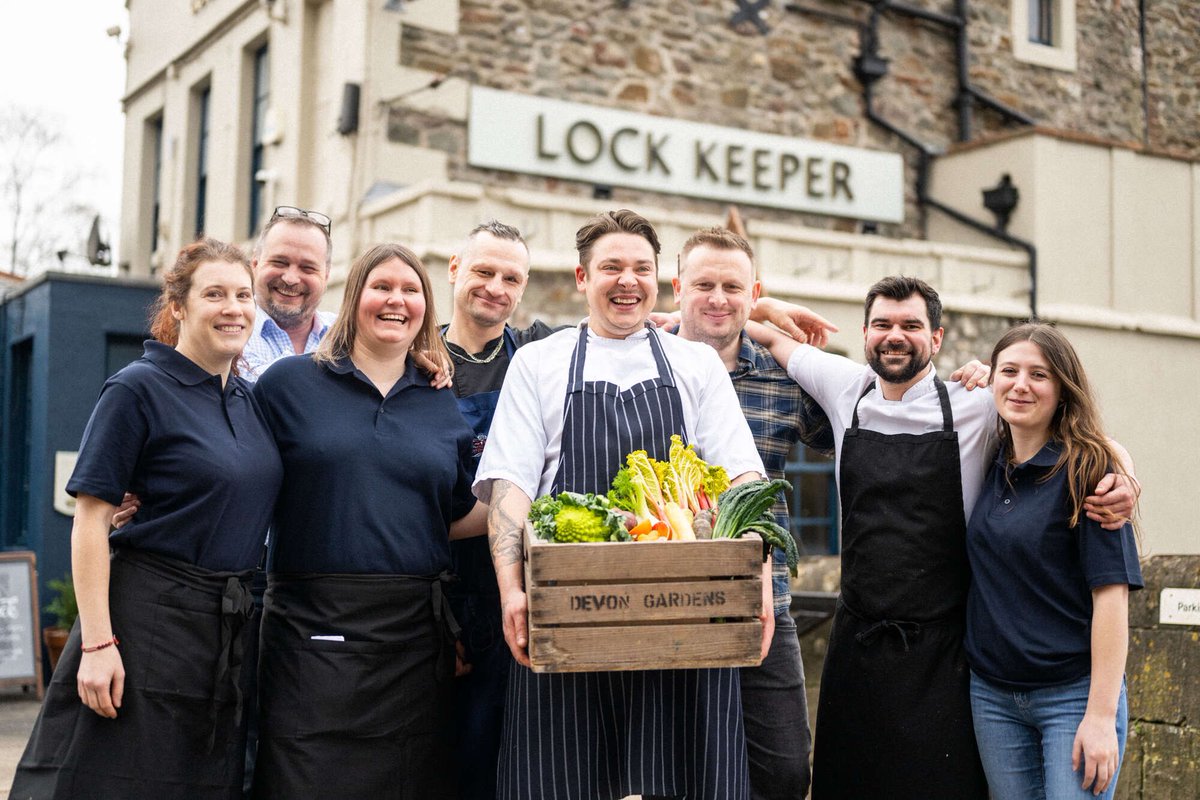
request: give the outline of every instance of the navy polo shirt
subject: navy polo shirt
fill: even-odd
[[[1069,527],[1069,494],[1065,469],[1046,480],[1061,451],[1052,441],[1028,461],[1006,471],[1006,454],[1001,451],[991,469],[967,527],[967,544],[973,578],[968,596],[966,650],[971,669],[991,682],[1017,691],[1063,685],[1091,674],[1092,589],[1108,585],[1127,584],[1133,589],[1143,588],[1132,526],[1128,524],[1118,531],[1108,531],[1084,516],[1076,527]]]
[[[412,363],[384,398],[348,358],[331,366],[319,364],[307,355],[279,360],[260,377],[254,389],[276,439],[286,475],[276,504],[268,569],[276,573],[433,575],[449,568],[449,524],[469,512],[475,503],[469,475],[472,433],[461,416],[452,391],[434,389]]]
[[[223,388],[220,380],[169,346],[147,340],[144,355],[111,377],[105,384],[84,433],[76,466],[66,488],[71,495],[86,494],[118,506],[126,489],[139,495],[141,507],[128,524],[109,536],[113,548],[132,548],[175,558],[213,571],[240,571],[254,568],[259,561],[282,470],[276,447],[246,381],[232,376]]]

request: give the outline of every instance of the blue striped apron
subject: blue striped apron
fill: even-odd
[[[745,800],[750,795],[742,716],[739,671],[732,669],[537,674],[514,663],[510,671],[498,780],[500,800],[614,800],[633,794],[701,800]],[[571,362],[565,404],[562,455],[551,491],[605,492],[630,450],[645,449],[652,458],[667,459],[671,433],[686,435],[682,403],[656,330],[648,334],[659,375],[623,391],[609,382],[583,380],[588,328],[583,324]]]

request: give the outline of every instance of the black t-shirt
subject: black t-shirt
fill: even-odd
[[[498,345],[501,349],[493,360],[485,364],[474,363],[462,357],[460,349],[454,346],[447,347],[455,365],[453,385],[456,396],[461,398],[484,392],[495,391],[501,389],[510,361],[509,355],[504,347],[499,345],[503,335],[488,342],[479,353],[471,354],[478,359],[487,358]],[[531,326],[525,329],[506,327],[506,331],[510,333],[517,348],[534,341],[546,338],[559,328],[552,328],[539,320],[535,320]]]
[[[118,506],[126,489],[139,495],[141,506],[129,524],[109,535],[113,548],[130,548],[174,558],[214,571],[239,571],[253,568],[259,560],[282,474],[280,459],[260,409],[252,397],[249,383],[232,376],[222,388],[220,376],[212,375],[173,348],[152,340],[145,342],[145,355],[111,377],[105,384],[83,436],[76,466],[66,488],[71,495],[86,494]]]
[[[431,388],[427,379],[412,363],[384,398],[349,358],[328,366],[315,363],[310,356],[291,356],[274,363],[253,388],[277,442],[284,469],[284,480],[275,511],[268,571],[291,573],[319,573],[432,575],[449,567],[448,530],[451,522],[467,514],[476,502],[470,490],[471,433],[449,393]]]

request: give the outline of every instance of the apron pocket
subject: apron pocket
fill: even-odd
[[[209,701],[214,695],[214,667],[220,652],[221,616],[211,612],[213,601],[209,600],[207,609],[203,611],[174,602],[165,602],[162,597],[154,604],[153,626],[142,635],[149,641],[149,647],[139,649],[139,658],[144,665],[144,690],[148,692]],[[227,695],[227,690],[220,693]]]
[[[300,649],[265,648],[261,660],[264,723],[276,736],[295,737],[332,735],[359,739],[396,736],[426,728],[431,724],[424,712],[435,706],[449,681],[438,681],[437,669],[439,650],[447,645],[437,636],[426,636],[395,642],[308,640]]]

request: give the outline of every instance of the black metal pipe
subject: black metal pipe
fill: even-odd
[[[885,0],[880,4],[887,10],[894,10],[912,17],[926,20],[949,27],[965,27],[965,15],[954,16],[928,10],[908,3],[895,0]]]
[[[861,29],[863,24],[859,19],[852,17],[839,14],[822,9],[815,8],[793,3],[785,4],[785,11],[800,14],[804,14],[829,21],[855,27]]]
[[[968,28],[969,6],[968,0],[956,0],[956,14],[951,15],[930,11],[900,0],[858,0],[872,7],[871,17],[866,27],[870,28],[870,36],[877,41],[877,19],[883,12],[892,11],[939,24],[954,30],[956,35],[957,72],[959,85],[956,101],[959,118],[959,141],[969,141],[973,124],[970,109],[966,108],[973,99],[1011,121],[1031,126],[1036,122],[1027,115],[993,98],[972,84],[969,75],[969,43]],[[822,12],[798,6],[786,6],[787,10],[794,10],[800,13]]]
[[[1032,126],[1037,124],[1033,118],[1006,105],[992,97],[983,91],[973,86],[967,86],[968,90],[973,97],[983,105],[997,112],[1013,121]]]
[[[873,107],[873,94],[871,86],[867,84],[863,88],[865,115],[867,119],[892,134],[923,154],[931,156],[936,155],[936,151],[931,147],[877,114]]]
[[[992,238],[1023,250],[1028,256],[1030,284],[1030,318],[1037,320],[1037,248],[1032,243],[1014,236],[996,226],[991,226],[977,220],[964,213],[930,197],[928,191],[928,178],[932,161],[938,154],[935,148],[921,141],[876,113],[873,102],[873,88],[871,83],[863,83],[864,112],[868,120],[878,125],[899,138],[918,152],[916,184],[918,206],[924,211],[931,208],[940,212],[963,224]],[[874,36],[879,17],[872,13],[868,35]]]
[[[1035,122],[1026,115],[1008,107],[971,85],[969,75],[969,54],[967,30],[968,0],[956,0],[957,18],[932,12],[892,0],[861,0],[873,6],[866,24],[854,19],[795,4],[786,5],[786,10],[820,17],[858,27],[860,42],[860,56],[878,57],[878,21],[884,11],[894,10],[955,28],[957,36],[957,75],[959,86],[958,102],[960,141],[969,140],[971,127],[971,104],[975,100],[1010,119],[1032,126]],[[861,80],[865,119],[890,133],[918,152],[916,184],[917,202],[922,212],[933,209],[989,237],[1024,251],[1028,258],[1030,286],[1029,293],[1030,318],[1037,320],[1038,262],[1036,246],[999,228],[982,222],[929,196],[928,179],[932,160],[939,154],[936,148],[921,141],[878,114],[874,107],[873,80]]]
[[[1139,0],[1139,43],[1141,51],[1141,81],[1143,120],[1143,145],[1147,147],[1150,145],[1150,106],[1148,82],[1147,24],[1146,15],[1146,0]]]
[[[1025,251],[1028,256],[1030,285],[1029,295],[1030,319],[1034,321],[1038,320],[1037,303],[1037,251],[1036,246],[1027,241],[998,230],[932,198],[926,197],[921,202],[926,206],[934,209],[969,227],[991,237]]]
[[[958,138],[960,142],[971,141],[973,122],[973,99],[969,71],[969,46],[966,18],[967,9],[966,0],[956,0],[956,10],[958,25],[956,33],[957,71],[958,88],[956,99],[959,125]]]

